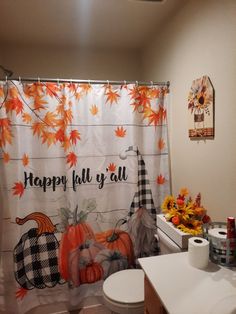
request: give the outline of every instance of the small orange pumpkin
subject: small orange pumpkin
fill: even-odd
[[[79,272],[79,276],[80,282],[81,284],[88,283],[93,283],[102,279],[103,277],[103,269],[101,265],[95,262],[94,262],[86,264],[86,267],[80,269]]]
[[[122,255],[127,257],[129,264],[129,266],[134,264],[134,257],[133,244],[131,239],[128,233],[122,230],[114,228],[101,233],[95,234],[96,241],[101,243],[102,244],[107,248],[113,251],[119,251]]]

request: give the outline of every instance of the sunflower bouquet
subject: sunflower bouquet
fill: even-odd
[[[188,197],[189,193],[186,188],[182,188],[177,198],[171,195],[166,196],[163,202],[161,207],[167,221],[172,222],[174,226],[175,226],[180,230],[187,233],[194,235],[198,235],[202,233],[202,223],[209,223],[211,219],[206,213],[206,209],[201,205],[201,195],[199,192],[194,201],[189,195]]]

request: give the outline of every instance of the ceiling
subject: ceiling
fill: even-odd
[[[163,0],[163,2],[157,2],[134,0],[0,0],[0,10],[1,14],[0,23],[0,46],[8,44],[34,45],[35,46],[39,45],[63,47],[63,46],[93,48],[101,48],[140,49],[146,44],[164,28],[167,22],[176,11],[179,10],[186,0]]]

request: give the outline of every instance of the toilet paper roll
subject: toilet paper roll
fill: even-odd
[[[208,266],[209,258],[209,243],[206,239],[198,237],[191,237],[188,241],[188,258],[190,265],[191,265],[196,268],[201,269],[203,269],[207,267]]]
[[[208,230],[208,234],[210,237],[213,247],[223,250],[226,249],[226,241],[224,241],[227,237],[227,229],[225,228],[213,228]]]

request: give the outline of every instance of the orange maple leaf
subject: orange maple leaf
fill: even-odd
[[[43,84],[39,82],[31,84],[26,84],[24,87],[24,92],[27,97],[40,96],[42,94],[43,90]]]
[[[77,84],[75,83],[68,83],[67,86],[70,92],[76,92],[77,86]]]
[[[22,182],[20,180],[19,182],[15,182],[15,184],[12,189],[14,191],[13,194],[14,195],[19,195],[20,198],[23,194],[24,192],[24,186]]]
[[[80,133],[76,130],[72,130],[70,133],[70,137],[69,137],[72,143],[72,144],[76,145],[77,141],[77,140],[81,140]]]
[[[6,152],[4,152],[3,155],[3,161],[4,163],[8,163],[10,160],[10,155]]]
[[[68,137],[64,135],[64,141],[62,142],[62,146],[64,149],[64,151],[67,151],[71,146],[70,140],[69,137]]]
[[[161,185],[165,183],[166,180],[164,176],[163,177],[161,173],[157,178],[156,180],[157,184]]]
[[[23,112],[23,108],[24,106],[22,101],[18,98],[13,98],[5,102],[6,112],[8,112],[15,111],[17,115],[18,115],[18,114]]]
[[[0,147],[2,147],[6,145],[6,143],[12,144],[12,138],[13,136],[11,132],[10,127],[11,124],[9,119],[7,118],[4,118],[0,119]]]
[[[45,83],[46,89],[46,94],[50,96],[51,97],[55,96],[58,97],[57,92],[60,90],[57,83]]]
[[[57,121],[57,117],[56,113],[48,111],[44,117],[43,120],[47,125],[52,127],[56,125],[58,120]]]
[[[29,163],[29,158],[27,154],[24,154],[22,158],[22,162],[23,166],[27,166]]]
[[[31,118],[30,114],[26,113],[23,113],[22,116],[23,123],[24,122],[28,124],[32,121],[32,116]]]
[[[47,102],[42,99],[42,96],[36,95],[34,99],[34,104],[33,104],[35,112],[36,111],[44,110],[46,109],[45,104],[47,104]]]
[[[65,133],[63,129],[61,128],[56,132],[55,137],[56,141],[58,141],[63,142],[65,138]]]
[[[66,109],[68,110],[64,110],[64,114],[63,118],[66,124],[71,123],[73,118],[73,114],[71,109]]]
[[[126,135],[126,131],[123,127],[122,125],[121,127],[117,127],[117,129],[115,131],[116,136],[119,137],[125,137]]]
[[[120,96],[117,92],[113,91],[110,87],[110,89],[108,89],[108,91],[105,95],[107,96],[106,103],[109,102],[110,102],[111,106],[113,102],[117,103],[118,99]]]
[[[44,123],[42,122],[34,122],[31,128],[33,129],[33,135],[35,135],[35,134],[39,136],[40,136],[43,131],[44,131],[46,127]]]
[[[166,110],[161,106],[160,105],[159,110],[156,111],[152,110],[152,112],[148,117],[149,121],[149,125],[153,123],[154,126],[156,126],[160,124],[162,124],[166,117]]]
[[[18,289],[15,294],[16,295],[16,299],[20,299],[21,300],[25,297],[28,292],[28,290],[22,287]]]
[[[152,88],[150,92],[150,97],[153,98],[159,98],[160,96],[160,89],[158,88]]]
[[[164,149],[165,145],[165,143],[163,139],[161,137],[158,142],[158,146],[159,150],[160,150]]]
[[[43,131],[41,136],[43,145],[45,143],[47,143],[48,147],[56,142],[55,133],[51,132],[49,132]]]
[[[99,110],[97,106],[96,105],[92,105],[90,109],[90,111],[92,115],[96,115],[97,114]]]
[[[85,84],[87,83],[83,84],[79,84],[79,86],[84,93],[87,94],[92,88],[91,84]]]
[[[108,167],[108,169],[110,172],[114,172],[116,169],[116,165],[114,163],[110,163]]]
[[[75,153],[71,152],[66,156],[67,160],[67,164],[68,162],[70,165],[70,169],[72,166],[76,166],[77,160],[77,155],[76,157]]]

